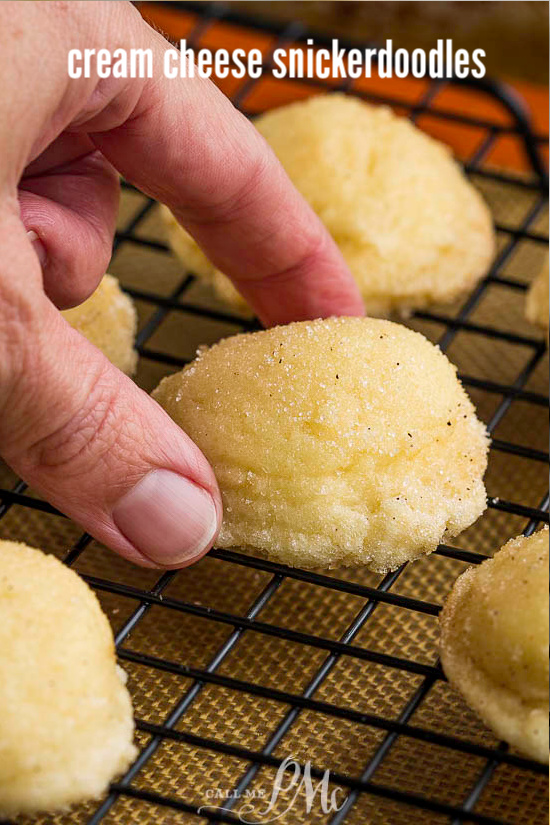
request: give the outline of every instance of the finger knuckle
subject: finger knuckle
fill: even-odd
[[[269,189],[269,182],[276,174],[278,163],[261,138],[239,161],[233,159],[232,172],[221,185],[218,177],[216,185],[203,201],[188,204],[184,212],[176,210],[179,216],[183,216],[183,222],[197,224],[203,226],[221,226],[237,222],[249,211],[253,209],[256,202],[264,198]]]
[[[253,206],[257,199],[264,196],[265,188],[264,183],[268,180],[273,169],[271,155],[263,151],[257,153],[256,157],[248,160],[245,166],[245,170],[241,178],[235,181],[235,187],[225,202],[225,213],[222,217],[230,221],[238,219],[239,215]]]

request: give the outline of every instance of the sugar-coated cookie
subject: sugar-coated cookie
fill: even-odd
[[[116,278],[108,274],[103,277],[98,287],[91,297],[77,307],[61,312],[69,324],[104,353],[109,360],[122,371],[129,375],[134,373],[137,362],[137,354],[133,347],[137,325],[137,313],[131,298],[122,291]]]
[[[126,769],[137,752],[132,742],[134,728],[131,703],[123,672],[116,664],[112,631],[95,595],[80,577],[53,557],[21,544],[0,539],[0,818],[44,810],[66,809],[70,804],[100,796],[115,776]]]
[[[253,313],[245,300],[233,285],[229,278],[215,268],[190,235],[183,229],[166,205],[160,204],[161,215],[165,226],[168,243],[187,271],[199,277],[211,286],[216,297],[233,309],[237,310],[242,316],[251,317]]]
[[[548,762],[548,592],[549,534],[546,528],[530,536],[511,539],[494,557],[467,571],[457,580],[446,602],[441,615],[441,661],[447,677],[460,691],[468,702],[497,735],[528,756],[541,762]]]
[[[532,283],[527,294],[525,309],[525,313],[528,321],[537,326],[548,334],[550,324],[549,313],[549,265],[547,258],[546,262]]]
[[[292,181],[317,213],[338,244],[360,288],[370,315],[385,315],[394,310],[403,311],[453,300],[470,289],[486,271],[494,253],[495,243],[491,215],[479,193],[466,178],[446,146],[419,130],[408,119],[396,116],[387,107],[375,106],[342,94],[321,95],[267,112],[256,119],[254,123],[276,153]],[[164,208],[170,244],[188,269],[210,280],[222,298],[240,310],[246,305],[229,281],[215,268]]]
[[[290,325],[228,338],[204,351],[181,372],[163,380],[153,395],[203,451],[215,470],[224,501],[224,520],[217,546],[240,547],[290,565],[309,567],[364,564],[383,572],[435,549],[439,542],[464,530],[485,510],[486,500],[483,482],[488,444],[486,433],[446,356],[420,334],[388,321],[360,318],[336,318]]]

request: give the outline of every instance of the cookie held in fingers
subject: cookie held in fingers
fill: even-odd
[[[528,537],[520,537],[510,540],[494,557],[467,571],[456,581],[441,614],[441,661],[449,681],[456,686],[470,705],[499,737],[529,757],[541,762],[548,762],[548,527]]]
[[[462,532],[485,510],[486,502],[483,475],[486,467],[488,442],[486,432],[446,356],[420,334],[388,321],[360,318],[335,318],[292,324],[260,332],[237,335],[200,352],[196,360],[179,373],[163,380],[153,396],[204,452],[215,472],[224,503],[224,519],[217,546],[239,548],[293,566],[325,567],[365,565],[382,572],[435,550],[439,542]]]
[[[80,577],[52,556],[18,543],[0,540],[0,816],[65,809],[72,804],[100,796],[114,777],[125,771],[137,753],[132,741],[134,728],[131,701],[125,685],[125,675],[116,663],[112,631],[95,595]]]

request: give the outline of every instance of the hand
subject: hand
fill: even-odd
[[[209,80],[166,80],[159,70],[153,79],[68,79],[67,56],[69,48],[153,48],[157,68],[168,45],[127,2],[5,2],[0,4],[0,249],[0,455],[40,494],[124,557],[144,566],[180,568],[203,556],[216,538],[223,513],[215,476],[201,452],[156,403],[117,370],[64,321],[58,310],[81,302],[95,290],[109,262],[118,201],[118,172],[148,194],[167,204],[216,265],[227,273],[266,325],[335,314],[361,314],[363,303],[334,242],[291,184],[266,143]]]

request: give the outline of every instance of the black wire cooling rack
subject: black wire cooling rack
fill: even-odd
[[[241,614],[184,601],[165,592],[180,573],[164,573],[151,588],[141,588],[97,576],[84,577],[96,591],[130,598],[138,604],[115,635],[120,660],[185,678],[185,687],[161,725],[137,718],[137,730],[143,735],[140,753],[126,775],[112,785],[106,798],[84,817],[62,820],[95,824],[108,820],[112,808],[121,798],[129,797],[173,813],[162,822],[241,822],[234,808],[263,767],[278,768],[281,761],[275,750],[305,710],[360,726],[367,725],[383,733],[379,743],[358,776],[331,770],[331,780],[345,790],[345,805],[327,818],[306,820],[334,825],[349,821],[350,813],[364,795],[402,803],[410,813],[407,821],[415,823],[430,812],[447,822],[505,825],[506,820],[476,810],[476,805],[500,766],[543,775],[545,768],[509,751],[505,745],[490,747],[410,722],[437,683],[445,679],[438,664],[428,664],[353,643],[380,605],[436,617],[440,606],[393,591],[406,566],[385,576],[376,588],[317,572],[293,569],[230,551],[212,550],[211,556],[223,563],[260,571],[269,576],[265,585]],[[547,180],[541,150],[548,136],[533,134],[521,106],[510,90],[495,82],[481,80],[473,84],[511,116],[510,124],[473,118],[466,112],[444,111],[431,105],[442,84],[433,80],[420,101],[413,105],[362,92],[363,98],[406,107],[413,121],[426,114],[450,124],[468,124],[478,127],[484,135],[464,165],[467,173],[519,191],[527,190],[534,196],[529,210],[515,226],[496,222],[502,245],[488,273],[453,316],[424,310],[414,317],[440,327],[439,345],[445,352],[460,331],[466,331],[486,346],[497,340],[528,349],[529,357],[513,380],[505,382],[463,373],[460,380],[468,387],[499,399],[487,427],[492,434],[516,401],[541,408],[547,405],[547,397],[529,388],[529,382],[547,349],[542,338],[504,330],[472,320],[472,314],[492,284],[520,295],[528,285],[505,273],[505,266],[523,240],[545,246],[548,237],[534,229],[546,206]],[[221,811],[204,810],[181,795],[165,794],[134,784],[134,780],[167,740],[240,759],[247,765]],[[459,805],[376,781],[376,774],[404,736],[482,760],[480,770]],[[223,742],[218,738],[177,729],[178,725],[207,684],[251,697],[262,697],[288,708],[276,721],[262,747],[251,748]],[[283,690],[223,674],[222,664],[249,632],[293,642],[323,653],[320,665],[302,693]],[[395,719],[318,699],[315,695],[343,656],[355,658],[367,668],[371,662],[420,679],[419,685]],[[154,607],[158,613],[172,611],[227,626],[227,637],[205,667],[192,667],[128,648],[127,640]],[[362,607],[337,640],[262,620],[262,613],[286,580],[362,598]],[[175,368],[183,366],[186,360],[153,348],[149,343],[170,312],[182,312],[211,320],[235,323],[236,330],[254,328],[255,324],[222,312],[181,302],[194,280],[187,274],[169,297],[135,287],[127,292],[154,310],[138,334],[137,345],[141,358]],[[179,5],[198,16],[187,42],[195,43],[219,20],[275,35],[274,47],[303,42],[310,34],[299,24],[279,26],[250,20],[217,3],[170,3],[172,10]],[[483,165],[497,139],[503,135],[519,137],[532,173],[520,176],[490,169]],[[127,246],[145,246],[167,256],[171,253],[163,243],[147,239],[140,230],[155,204],[146,198],[142,206],[117,234],[113,250],[114,260]],[[488,502],[489,508],[522,518],[526,536],[548,519],[548,495],[536,506],[494,496]],[[12,508],[29,508],[59,515],[50,505],[31,496],[21,480],[9,489],[0,488],[0,522]],[[492,450],[536,462],[548,461],[548,453],[501,438],[493,438]],[[477,564],[485,557],[469,550],[441,545],[437,555],[464,562]],[[73,566],[93,541],[84,533],[66,555],[65,562]],[[257,81],[245,80],[232,98],[239,106]],[[321,778],[327,765],[312,764],[311,776]],[[144,814],[133,822],[161,821]],[[315,43],[323,43],[327,38],[315,36]],[[352,91],[344,83],[339,89]],[[182,765],[182,786],[186,782]]]

